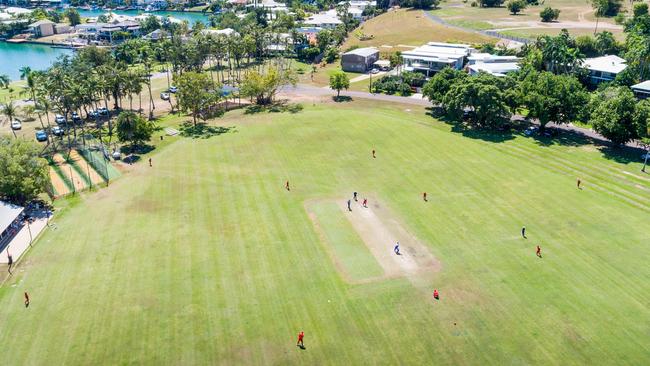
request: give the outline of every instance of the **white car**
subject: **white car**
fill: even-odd
[[[20,121],[18,120],[13,120],[11,123],[11,128],[14,130],[20,130],[22,127],[22,125]]]
[[[170,94],[166,92],[164,92],[160,94],[160,98],[165,101],[168,101],[170,98]]]
[[[379,73],[379,70],[375,68],[373,68],[370,72],[373,74],[375,74]]]
[[[112,154],[112,158],[115,160],[120,160],[121,158],[121,154],[119,150],[114,150]]]

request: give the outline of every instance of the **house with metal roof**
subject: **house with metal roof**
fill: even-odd
[[[463,44],[457,44],[434,42],[430,42],[425,45],[421,46],[409,51],[405,51],[401,54],[404,70],[411,71],[420,72],[429,77],[446,67],[450,67],[459,70],[463,68],[465,60],[474,50],[471,46]]]
[[[341,57],[341,66],[343,71],[352,72],[358,72],[363,73],[370,69],[379,58],[379,50],[373,47],[369,47],[367,48],[357,48],[345,53]]]
[[[597,84],[603,82],[613,81],[619,73],[627,68],[626,60],[615,55],[606,55],[599,57],[585,59],[582,66],[589,71],[589,79],[592,84]]]
[[[630,86],[632,90],[639,99],[643,99],[650,98],[650,80],[646,80],[646,81]]]

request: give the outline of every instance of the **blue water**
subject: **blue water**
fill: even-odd
[[[53,48],[49,46],[32,44],[16,44],[0,42],[0,75],[4,74],[8,75],[11,80],[18,80],[20,77],[19,69],[24,66],[28,66],[34,70],[42,70],[46,69],[60,56],[66,54],[72,54],[73,50]]]
[[[19,69],[24,66],[28,66],[35,70],[43,70],[48,68],[60,55],[67,54],[72,54],[72,50],[52,48],[48,46],[31,44],[16,44],[0,42],[0,75],[7,74],[11,80],[18,80],[20,75]],[[201,13],[162,11],[152,12],[152,14],[163,16],[170,16],[180,20],[187,20],[191,25],[197,22],[208,23],[208,17]],[[79,9],[79,12],[82,17],[96,17],[107,12],[103,10],[87,10]],[[114,10],[115,14],[133,16],[144,13],[141,11],[132,10],[124,11]]]
[[[190,26],[197,22],[202,22],[208,25],[209,17],[201,13],[191,12],[158,11],[154,12],[149,12],[145,14],[152,14],[164,17],[169,16],[181,20],[187,20]],[[82,17],[97,17],[108,12],[104,10],[90,10],[78,9],[78,11]],[[111,12],[119,15],[136,16],[145,13],[144,11],[130,10],[115,10]]]

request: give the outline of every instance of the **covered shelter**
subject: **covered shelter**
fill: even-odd
[[[5,239],[9,238],[18,231],[19,227],[19,223],[25,208],[20,206],[9,203],[4,201],[0,201],[0,249],[4,248],[5,244]]]

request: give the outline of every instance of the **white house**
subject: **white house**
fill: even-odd
[[[451,67],[458,70],[462,69],[465,58],[469,56],[474,50],[471,46],[463,44],[455,44],[434,42],[430,42],[425,45],[421,46],[409,51],[402,52],[402,62],[406,71],[414,71],[423,73],[428,77],[439,71],[445,67]]]
[[[589,72],[590,83],[597,84],[601,82],[613,81],[619,73],[627,68],[626,60],[615,55],[606,55],[599,57],[585,59],[583,65]]]
[[[330,11],[314,14],[310,16],[303,22],[306,26],[313,27],[318,27],[328,29],[332,29],[343,22],[337,17],[336,10],[330,10]]]
[[[55,23],[49,20],[45,19],[33,23],[29,25],[29,29],[32,34],[36,37],[44,37],[49,36],[55,34]]]
[[[503,56],[493,55],[486,53],[473,53],[467,57],[468,63],[467,70],[470,75],[475,75],[481,72],[486,72],[495,76],[504,76],[505,74],[519,70],[519,59],[515,56]]]
[[[366,8],[371,6],[376,7],[376,1],[370,1],[356,0],[352,0],[350,1],[342,1],[337,4],[340,5],[344,5],[346,2],[349,3],[350,8],[357,8],[362,10],[362,12]]]
[[[233,29],[229,28],[224,28],[226,29],[215,30],[217,29],[206,29],[201,31],[202,34],[207,35],[221,35],[228,36],[235,35],[239,34]]]
[[[650,80],[646,80],[646,81],[631,86],[631,88],[635,94],[638,98],[643,99],[650,98]]]
[[[354,8],[350,7],[348,10],[348,14],[354,19],[358,20],[362,20],[362,18],[363,10],[359,8]]]

